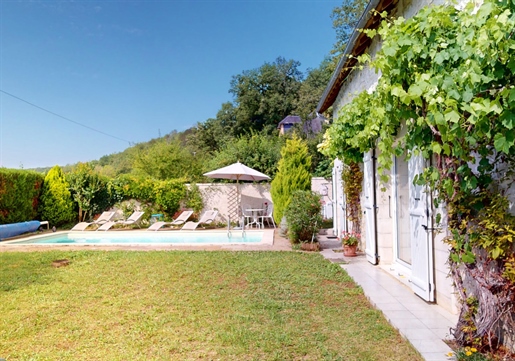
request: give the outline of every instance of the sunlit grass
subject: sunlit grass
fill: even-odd
[[[339,266],[326,262],[320,255],[291,252],[80,252],[0,253],[0,357],[9,360],[339,360],[422,360],[415,350],[385,321],[380,312],[372,308],[359,289]],[[72,260],[68,267],[52,268],[51,261],[65,258]]]

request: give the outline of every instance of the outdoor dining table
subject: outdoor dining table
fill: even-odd
[[[265,210],[262,208],[248,208],[244,210],[248,211],[246,212],[251,212],[252,216],[252,222],[250,222],[246,225],[250,228],[254,223],[258,228],[264,228],[264,225],[260,222],[259,221],[260,212],[262,212]]]

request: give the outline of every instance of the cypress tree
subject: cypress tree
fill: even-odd
[[[60,167],[56,165],[48,172],[44,180],[42,192],[40,200],[39,211],[42,220],[47,220],[52,225],[59,226],[73,221],[75,214],[73,210],[73,203],[68,184]]]
[[[278,171],[274,179],[271,184],[271,195],[274,206],[273,217],[278,224],[283,216],[286,208],[290,202],[293,191],[298,190],[311,190],[311,176],[310,172],[311,164],[311,160],[306,143],[295,137],[293,139],[287,140],[285,145],[281,150],[281,158],[278,164]]]

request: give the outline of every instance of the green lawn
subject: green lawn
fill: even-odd
[[[0,252],[0,357],[9,360],[303,360],[422,360],[418,354],[386,321],[380,312],[371,307],[361,291],[338,265],[329,263],[319,255],[294,252],[159,252],[87,251],[65,252],[50,251],[46,252]],[[68,267],[52,268],[51,261],[65,258],[72,260]]]

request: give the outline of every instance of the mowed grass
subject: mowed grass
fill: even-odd
[[[387,323],[380,311],[373,309],[362,293],[339,266],[328,262],[319,255],[293,252],[180,252],[88,251],[66,252],[49,251],[45,252],[0,252],[0,358],[13,360],[283,360],[422,360],[418,353]],[[72,262],[68,267],[52,268],[51,261],[65,258]]]

